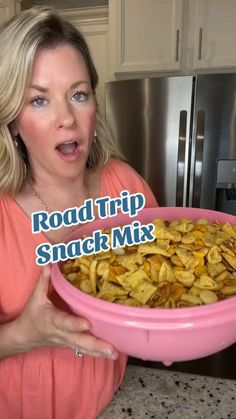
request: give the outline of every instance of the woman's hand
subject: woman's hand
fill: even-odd
[[[89,333],[90,325],[86,319],[67,313],[56,308],[47,297],[50,280],[50,266],[45,266],[42,270],[36,286],[21,315],[15,320],[16,330],[18,340],[19,352],[24,352],[34,348],[45,347],[58,347],[69,348],[74,351],[77,345],[83,354],[95,356],[103,356],[115,359],[118,357],[118,353],[110,344],[98,339]]]

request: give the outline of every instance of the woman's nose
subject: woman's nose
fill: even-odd
[[[75,118],[73,110],[69,103],[63,103],[65,102],[58,104],[57,103],[56,112],[55,110],[56,116],[55,114],[56,122],[56,128],[62,128],[60,127],[68,128],[74,125],[75,123]]]

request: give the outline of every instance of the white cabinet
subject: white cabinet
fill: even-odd
[[[105,82],[108,77],[108,54],[109,56],[108,47],[108,7],[97,6],[99,7],[87,8],[65,9],[60,11],[61,14],[82,32],[87,42],[99,77],[99,81],[96,93],[97,93],[97,99],[101,112],[104,113],[105,107]]]
[[[0,25],[15,15],[16,11],[15,6],[15,0],[0,0]]]
[[[214,69],[236,67],[236,51],[235,47],[236,31],[236,0],[195,0],[195,18],[193,68],[196,69]]]
[[[236,52],[235,48],[236,30],[236,0],[109,0],[109,26],[110,48],[110,73],[113,78],[135,77],[139,74],[145,75],[178,74],[190,74],[200,72],[214,72],[236,70]]]
[[[183,22],[183,0],[109,0],[109,27],[111,66],[111,74],[128,73],[144,73],[162,71],[177,70],[181,69],[182,38]]]

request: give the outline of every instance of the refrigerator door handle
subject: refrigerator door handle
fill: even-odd
[[[187,111],[183,110],[181,111],[180,112],[179,123],[178,146],[177,170],[176,185],[176,206],[183,206],[185,205],[184,200],[184,188],[185,166],[185,156],[186,144],[187,122]]]
[[[201,188],[202,180],[203,157],[204,147],[205,124],[205,111],[200,109],[197,113],[196,136],[195,160],[194,162],[193,185],[193,192],[192,207],[200,207]]]

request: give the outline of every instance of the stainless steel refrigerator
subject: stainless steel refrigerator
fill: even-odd
[[[115,81],[106,83],[106,119],[112,135],[119,145],[128,162],[147,180],[161,206],[188,206],[214,209],[236,215],[236,73],[234,74],[222,74],[191,76]]]
[[[160,206],[188,206],[212,209],[236,215],[236,73],[234,74],[224,74],[142,79],[108,82],[106,86],[106,120],[112,136],[116,140],[128,162],[146,179],[156,196]],[[212,356],[197,360],[173,364],[170,368],[175,370],[220,377],[236,379],[236,344]],[[147,362],[130,358],[130,363],[167,369],[161,363]]]

